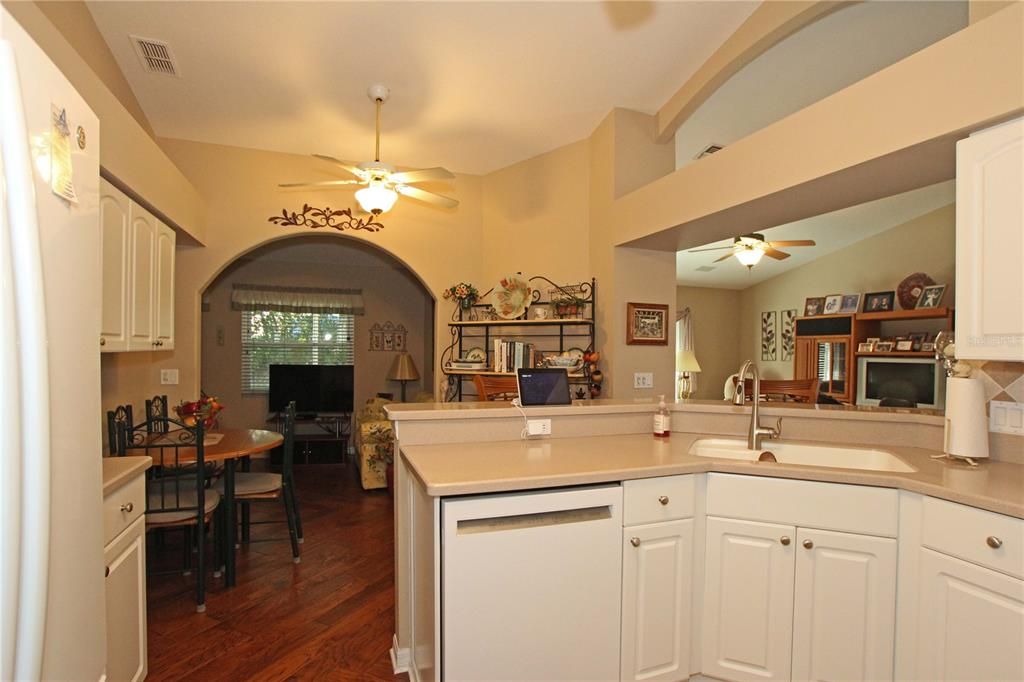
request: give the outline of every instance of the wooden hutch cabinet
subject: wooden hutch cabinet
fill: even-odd
[[[794,379],[819,379],[819,392],[842,402],[852,402],[855,396],[855,353],[857,340],[856,327],[856,316],[851,314],[804,317],[796,319]]]

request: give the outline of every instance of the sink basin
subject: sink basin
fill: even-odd
[[[767,440],[762,443],[762,450],[748,450],[746,439],[700,439],[694,443],[690,450],[691,455],[756,462],[763,451],[770,451],[779,463],[788,464],[907,473],[917,471],[891,453],[881,450],[839,446],[776,442]]]

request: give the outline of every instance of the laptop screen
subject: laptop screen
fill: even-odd
[[[517,381],[519,390],[520,404],[524,406],[553,405],[567,405],[571,404],[567,370],[563,368],[519,368],[517,372]]]

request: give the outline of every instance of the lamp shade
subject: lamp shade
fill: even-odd
[[[679,350],[676,356],[676,371],[683,372],[700,372],[701,368],[692,350]]]
[[[749,268],[757,264],[761,259],[765,252],[760,248],[754,247],[744,247],[742,248],[738,248],[734,253],[735,256],[741,263]]]
[[[395,190],[389,188],[381,184],[372,182],[369,186],[359,190],[354,194],[357,201],[364,210],[375,215],[389,211],[396,201],[398,196]]]
[[[396,356],[390,369],[387,378],[393,381],[414,381],[420,378],[418,371],[410,355],[403,352]]]

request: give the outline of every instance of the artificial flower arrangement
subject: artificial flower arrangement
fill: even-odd
[[[195,401],[179,403],[174,409],[178,417],[186,426],[194,427],[201,419],[205,429],[211,429],[215,425],[217,415],[223,408],[217,397],[208,395],[202,392],[200,398]]]
[[[443,295],[444,299],[454,299],[462,308],[467,309],[479,300],[479,291],[470,283],[461,282],[444,290]]]

